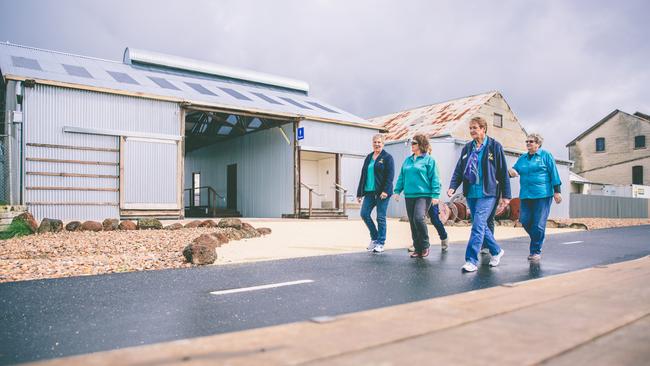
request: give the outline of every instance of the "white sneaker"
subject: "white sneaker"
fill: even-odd
[[[373,240],[372,239],[366,249],[368,252],[372,252],[376,245],[377,245],[375,241]]]
[[[447,238],[448,239],[441,240],[441,249],[443,252],[448,250],[449,244],[449,239]]]
[[[489,266],[491,267],[495,267],[499,265],[501,259],[505,253],[505,252],[502,248],[498,255],[492,256],[492,257],[489,262]]]
[[[374,253],[380,253],[384,252],[384,245],[380,244],[376,244],[372,251]]]
[[[463,265],[462,270],[462,271],[467,272],[474,272],[478,270],[478,267],[472,263],[471,262],[467,262]]]
[[[486,247],[485,247],[481,249],[480,253],[483,254],[489,254],[489,249]]]

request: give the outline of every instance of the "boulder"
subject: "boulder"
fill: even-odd
[[[66,230],[69,231],[76,231],[80,230],[81,224],[81,222],[77,221],[70,221],[65,227]]]
[[[512,227],[516,224],[511,220],[499,220],[501,226],[507,226]]]
[[[44,218],[41,222],[41,223],[38,229],[38,233],[52,232],[55,233],[60,232],[63,228],[63,224],[61,220]]]
[[[589,230],[588,226],[586,224],[582,223],[571,223],[569,226],[570,228],[575,229]]]
[[[20,221],[24,223],[27,228],[33,233],[37,232],[39,226],[37,222],[34,218],[32,214],[28,212],[25,212],[17,216],[12,219],[12,223],[16,221]]]
[[[402,216],[399,221],[402,222],[409,222],[409,220],[408,216]]]
[[[236,218],[224,218],[219,221],[218,226],[218,227],[225,228],[230,228],[241,229],[242,225],[242,223],[240,219]]]
[[[197,220],[195,220],[188,223],[183,227],[188,228],[196,228],[200,226],[202,222],[203,221]]]
[[[90,220],[82,223],[80,229],[82,231],[89,231],[98,232],[103,230],[103,227],[101,223],[94,221],[90,221]]]
[[[170,225],[169,225],[164,228],[167,230],[178,230],[184,227],[183,226],[183,225],[179,223],[175,223]]]
[[[272,232],[270,228],[262,227],[263,228],[258,228],[256,229],[259,234],[262,235],[267,235],[272,233],[270,232]]]
[[[113,231],[118,229],[119,224],[119,220],[117,219],[106,219],[102,222],[103,230],[106,231]]]
[[[162,229],[163,228],[162,224],[158,219],[154,218],[142,218],[137,220],[137,228],[140,230],[158,229]]]
[[[219,232],[218,232],[211,234],[215,237],[222,243],[220,244],[225,244],[229,242],[229,239],[227,235],[223,233]]]
[[[216,248],[222,244],[221,240],[215,234],[203,234],[195,239],[183,249],[183,255],[188,262],[195,264],[202,265],[214,263],[217,258]]]
[[[137,230],[137,226],[134,222],[127,220],[120,222],[119,226],[118,224],[118,229],[121,230]]]
[[[233,230],[226,233],[226,235],[229,240],[239,240],[243,238],[244,237],[243,233],[239,230]]]
[[[217,258],[216,248],[212,246],[193,243],[189,243],[183,250],[183,256],[185,257],[186,261],[195,264],[200,265],[213,264]]]
[[[208,219],[199,224],[199,227],[213,228],[217,226],[217,224],[214,220]]]
[[[241,227],[240,232],[242,232],[244,238],[252,238],[261,236],[261,234],[251,225],[249,223],[243,222],[242,225],[242,229]]]
[[[514,227],[523,227],[522,223],[518,221],[517,220],[514,224]]]

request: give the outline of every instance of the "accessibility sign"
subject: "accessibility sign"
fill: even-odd
[[[298,127],[297,132],[297,140],[301,140],[304,139],[304,127]]]

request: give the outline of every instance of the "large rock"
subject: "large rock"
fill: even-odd
[[[252,238],[261,236],[261,234],[251,225],[249,223],[243,222],[240,230],[245,238]]]
[[[258,228],[256,229],[259,234],[262,235],[266,235],[271,234],[272,230],[270,228],[262,227],[263,228]]]
[[[103,227],[101,223],[94,221],[86,221],[81,224],[80,230],[83,231],[89,231],[98,232],[103,230]]]
[[[208,219],[204,221],[198,226],[200,227],[213,228],[217,226],[217,224],[214,220]]]
[[[169,225],[164,228],[167,230],[178,230],[183,228],[183,225],[179,223],[176,223]]]
[[[126,220],[119,223],[118,228],[120,230],[137,230],[137,226],[134,222],[129,220]]]
[[[211,234],[211,235],[218,239],[221,243],[221,244],[225,244],[229,242],[229,240],[228,236],[223,233],[219,232],[218,232]]]
[[[582,223],[574,222],[569,225],[570,228],[575,229],[589,230],[589,228],[586,224]]]
[[[195,264],[202,265],[214,263],[217,258],[216,248],[222,244],[221,240],[215,234],[203,234],[195,239],[183,249],[183,255],[188,262]]]
[[[41,221],[41,223],[38,229],[38,233],[52,232],[55,233],[60,232],[63,228],[63,224],[61,220],[45,218]]]
[[[218,226],[218,227],[225,228],[230,228],[241,229],[242,225],[242,221],[240,219],[236,218],[224,218],[219,221]]]
[[[226,235],[229,240],[239,240],[243,238],[244,236],[244,234],[239,230],[233,230],[226,233]]]
[[[119,224],[119,220],[117,219],[106,219],[102,222],[103,230],[106,231],[113,231],[118,229]]]
[[[162,224],[158,219],[154,218],[141,218],[143,219],[138,219],[138,221],[137,226],[139,230],[159,229],[163,228]]]
[[[23,222],[28,229],[33,233],[37,232],[39,226],[37,222],[34,218],[32,214],[28,212],[25,212],[17,216],[12,219],[12,223],[18,221]]]
[[[200,226],[202,222],[203,221],[197,220],[193,220],[185,225],[185,228],[196,228]]]
[[[75,231],[79,231],[81,226],[81,222],[77,221],[70,221],[65,227],[66,230],[69,231],[73,232]]]

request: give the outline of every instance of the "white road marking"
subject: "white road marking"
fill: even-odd
[[[302,280],[286,282],[270,284],[250,287],[241,288],[225,290],[215,291],[209,293],[216,295],[222,295],[243,292],[260,290],[265,289],[281,287],[302,284],[315,282],[312,280],[306,279],[308,280]]]
[[[585,241],[570,241],[572,242],[568,242],[560,243],[564,245],[568,245],[582,243]]]

